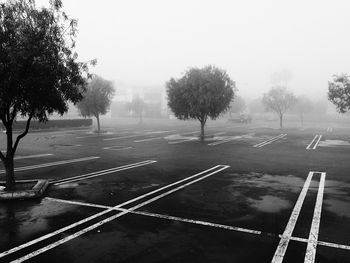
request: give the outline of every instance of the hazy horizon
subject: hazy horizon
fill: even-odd
[[[102,1],[63,1],[65,11],[73,18],[78,19],[77,52],[81,61],[97,58],[98,64],[90,71],[107,79],[133,86],[161,86],[172,77],[180,77],[182,73],[190,67],[201,67],[209,64],[213,64],[226,70],[237,85],[240,95],[244,97],[258,97],[271,88],[270,78],[273,73],[286,69],[291,70],[293,77],[287,87],[297,94],[304,94],[317,98],[325,97],[327,92],[327,83],[334,74],[347,73],[350,67],[350,37],[347,33],[350,23],[347,17],[348,3],[344,1],[193,1]],[[36,2],[39,7],[48,0],[41,0]]]

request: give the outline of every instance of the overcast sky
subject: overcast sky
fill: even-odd
[[[113,1],[109,0],[63,0],[64,8],[71,17],[78,19],[77,51],[81,61],[98,58],[98,65],[90,71],[110,80],[119,81],[138,86],[162,85],[172,77],[180,77],[182,72],[190,67],[213,64],[226,70],[237,85],[242,96],[258,97],[271,87],[270,78],[272,73],[285,69],[291,70],[294,76],[288,87],[298,94],[307,94],[319,97],[325,96],[327,91],[327,82],[333,74],[350,72],[350,21],[349,17],[350,1],[277,0],[273,1],[258,0],[254,1],[244,0],[213,1],[197,0],[122,0]],[[37,1],[39,6],[46,0]]]

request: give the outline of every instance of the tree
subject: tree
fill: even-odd
[[[334,75],[333,77],[333,81],[328,82],[328,98],[336,107],[338,112],[343,113],[349,111],[350,107],[350,81],[349,76],[345,74],[340,74],[342,75]]]
[[[127,109],[127,110],[132,112],[137,116],[139,117],[139,122],[141,125],[142,121],[142,115],[144,111],[146,108],[146,104],[138,95],[134,95],[132,101],[126,105]]]
[[[171,109],[176,117],[182,120],[193,119],[199,119],[201,126],[201,140],[204,141],[204,127],[208,117],[214,120],[222,113],[227,111],[236,91],[235,84],[230,78],[226,71],[220,69],[214,66],[207,66],[203,68],[192,68],[184,73],[183,77],[176,79],[172,78],[167,82],[166,87],[169,108]]]
[[[82,93],[85,88],[85,82],[84,73],[88,74],[87,63],[77,62],[77,54],[73,53],[77,23],[75,19],[70,19],[62,10],[62,4],[60,0],[51,1],[49,8],[36,9],[35,0],[24,0],[10,1],[0,4],[0,118],[6,130],[7,142],[6,154],[0,152],[0,158],[5,167],[6,175],[6,190],[11,191],[15,189],[14,158],[20,140],[28,133],[31,120],[35,119],[41,122],[47,121],[50,114],[57,112],[62,115],[68,110],[68,102],[77,103],[82,97]],[[19,115],[26,120],[26,126],[23,132],[14,139],[13,134],[13,124]]]
[[[263,96],[263,102],[267,110],[273,111],[279,115],[280,123],[280,127],[282,130],[283,124],[283,116],[287,110],[291,108],[295,103],[296,98],[295,97],[292,92],[288,91],[285,87],[279,86],[278,86],[271,88],[270,91]]]
[[[304,123],[304,115],[311,112],[313,109],[313,104],[311,100],[308,97],[304,96],[298,96],[296,99],[296,101],[293,109],[296,114],[300,117],[301,125],[302,127]]]
[[[232,116],[232,114],[237,113],[241,113],[245,110],[246,106],[245,100],[241,97],[239,96],[237,96],[231,101],[229,111],[230,119]]]
[[[96,117],[98,128],[98,133],[100,133],[100,115],[106,114],[110,107],[113,96],[114,96],[115,90],[112,82],[104,79],[96,75],[94,75],[89,83],[88,82],[87,88],[83,96],[83,98],[77,105],[81,115],[84,117],[92,117],[92,116]]]
[[[292,79],[293,78],[293,74],[291,70],[287,69],[284,69],[278,72],[274,72],[271,76],[270,80],[272,85],[280,86],[284,86],[287,87],[289,83]]]

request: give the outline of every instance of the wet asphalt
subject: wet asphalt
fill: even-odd
[[[50,153],[54,155],[37,158],[25,158],[16,160],[16,167],[48,163],[91,156],[101,157],[91,160],[18,172],[17,179],[43,178],[53,180],[77,176],[147,160],[158,161],[151,164],[103,175],[97,177],[50,186],[43,199],[0,203],[0,253],[46,235],[51,236],[25,248],[0,258],[0,262],[10,262],[58,242],[104,220],[117,216],[112,220],[101,224],[89,231],[29,258],[27,262],[270,262],[278,245],[309,172],[326,172],[326,178],[318,240],[335,244],[350,245],[350,186],[349,167],[350,146],[346,144],[350,139],[349,130],[337,129],[328,133],[325,128],[312,128],[301,131],[295,128],[282,130],[249,126],[237,127],[225,124],[218,127],[208,126],[206,142],[197,141],[196,134],[184,134],[198,130],[198,125],[177,125],[170,126],[146,125],[142,127],[130,126],[110,128],[107,134],[97,136],[86,131],[55,131],[29,134],[20,145],[18,156]],[[119,216],[121,212],[113,210],[66,231],[52,235],[56,231],[113,207],[204,171],[218,165],[228,165],[228,168],[178,190],[174,186],[120,207],[128,210],[140,205],[135,211],[142,214],[128,212]],[[314,174],[292,234],[293,237],[308,239],[319,186],[320,174]],[[316,252],[316,262],[350,262],[350,250],[318,245]],[[307,243],[293,240],[289,243],[283,262],[304,262]],[[317,133],[323,135],[319,145],[314,151],[305,149]],[[283,133],[288,135],[259,149],[253,146]],[[96,207],[60,202],[61,199],[101,206]],[[175,191],[148,203],[144,203],[172,189]],[[237,231],[229,227],[235,227],[259,233]],[[207,145],[221,140],[229,140],[219,145]],[[160,218],[154,215],[167,215],[175,218]],[[4,135],[0,142],[4,146]]]

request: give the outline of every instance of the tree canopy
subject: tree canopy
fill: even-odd
[[[282,128],[283,116],[289,108],[290,109],[295,103],[296,99],[292,92],[288,91],[285,87],[279,86],[277,86],[272,88],[271,87],[270,91],[263,96],[263,102],[267,110],[273,111],[274,112],[278,114],[280,118],[280,128]]]
[[[182,120],[193,119],[198,119],[201,124],[201,139],[204,140],[204,126],[208,118],[215,119],[221,114],[228,110],[231,102],[234,96],[234,92],[236,91],[235,84],[226,72],[214,66],[207,66],[203,68],[192,68],[185,72],[182,78],[176,79],[172,78],[166,85],[168,100],[168,105],[176,117]]]
[[[335,105],[337,109],[340,113],[344,113],[350,110],[350,81],[349,76],[345,74],[340,74],[342,75],[334,75],[333,77],[333,81],[328,82],[328,99]]]
[[[84,73],[88,74],[88,64],[77,61],[77,55],[74,51],[77,21],[68,17],[62,10],[62,2],[58,0],[51,0],[49,8],[36,9],[35,0],[21,0],[15,1],[10,0],[0,4],[0,118],[6,129],[7,135],[7,149],[6,156],[0,152],[0,158],[5,164],[7,184],[6,189],[14,188],[13,160],[19,141],[27,134],[32,118],[41,121],[47,121],[49,115],[55,112],[62,114],[68,110],[68,102],[77,103],[82,97],[82,93],[85,88],[85,80]],[[12,132],[12,125],[19,115],[27,120],[26,128],[13,143]]]
[[[301,95],[296,98],[295,103],[293,109],[294,112],[299,115],[301,123],[302,126],[304,122],[304,115],[311,112],[313,109],[313,102],[306,96]]]
[[[110,107],[113,96],[114,96],[115,90],[112,82],[104,79],[101,77],[94,74],[92,78],[88,84],[82,100],[77,104],[80,114],[84,117],[92,117],[92,116],[96,117],[98,125],[98,131],[100,131],[100,123],[99,116],[106,114]]]
[[[244,99],[240,96],[235,96],[233,100],[232,100],[230,104],[230,108],[229,110],[230,114],[237,113],[242,113],[246,108],[246,104]]]
[[[126,106],[128,111],[130,111],[134,113],[135,115],[139,117],[139,122],[142,123],[142,115],[144,111],[146,108],[146,104],[142,98],[138,95],[134,95],[136,96],[133,96],[132,101],[127,104]]]

